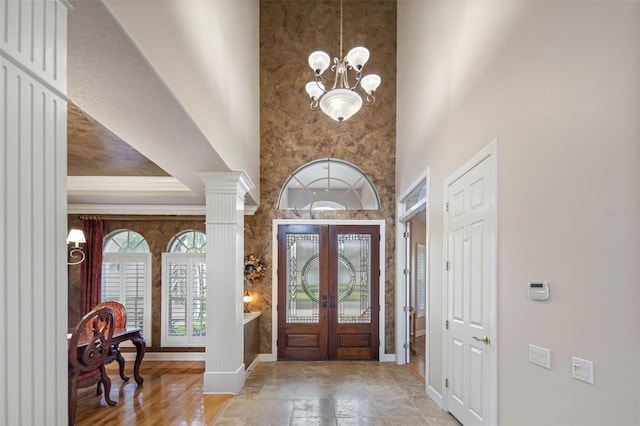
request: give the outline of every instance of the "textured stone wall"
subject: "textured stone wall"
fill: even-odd
[[[336,1],[261,1],[260,15],[261,127],[261,204],[254,216],[245,217],[245,251],[260,256],[268,265],[272,265],[272,219],[382,219],[386,221],[386,295],[380,297],[385,301],[386,353],[394,353],[395,245],[395,187],[396,93],[395,89],[396,61],[396,3],[392,1],[344,1],[343,55],[358,45],[367,47],[372,53],[364,73],[377,73],[382,77],[382,83],[376,94],[377,102],[374,106],[364,107],[349,120],[339,123],[318,111],[312,112],[303,86],[314,77],[307,63],[308,54],[315,50],[324,50],[332,57],[340,55],[339,28],[340,3]],[[355,164],[371,178],[380,196],[382,207],[380,211],[351,211],[318,213],[283,211],[277,209],[279,191],[289,175],[300,166],[310,161],[327,157],[335,157]],[[255,284],[246,284],[255,297],[250,309],[262,311],[260,342],[260,353],[271,353],[272,315],[272,284],[270,274]]]
[[[105,236],[113,231],[121,229],[129,229],[142,235],[148,243],[152,256],[152,347],[147,347],[147,352],[159,352],[204,351],[204,348],[184,348],[178,347],[160,348],[161,339],[162,279],[162,253],[166,251],[169,241],[179,232],[192,229],[205,232],[205,218],[201,216],[187,216],[183,217],[171,216],[146,216],[118,217],[103,215]],[[68,323],[70,327],[76,324],[81,316],[81,286],[80,265],[69,266],[69,285],[68,289],[69,295],[69,310]],[[68,229],[75,228],[82,229],[83,225],[82,221],[78,215],[68,215]]]

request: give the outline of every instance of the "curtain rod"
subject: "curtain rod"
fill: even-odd
[[[116,221],[147,221],[151,220],[156,221],[170,221],[179,220],[183,221],[192,220],[197,220],[195,221],[203,220],[204,222],[205,215],[198,215],[194,216],[190,215],[186,216],[169,216],[147,215],[125,216],[120,216],[116,215],[110,216],[109,215],[103,216],[91,216],[81,215],[78,219],[85,220],[93,220]]]

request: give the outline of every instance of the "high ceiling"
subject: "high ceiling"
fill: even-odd
[[[112,1],[73,1],[68,23],[68,95],[72,104],[69,108],[69,212],[85,213],[186,212],[204,212],[204,186],[197,172],[244,170],[257,187],[247,195],[247,205],[257,205],[259,201],[259,52],[258,28],[259,3],[251,1],[230,2],[217,0],[193,2],[116,0]]]

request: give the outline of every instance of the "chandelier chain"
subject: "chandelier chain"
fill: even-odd
[[[342,60],[343,56],[343,0],[341,0],[340,3],[340,60]]]

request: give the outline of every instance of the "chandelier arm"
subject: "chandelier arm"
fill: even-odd
[[[365,98],[367,102],[367,104],[365,105],[369,106],[374,104],[376,100],[375,96],[372,94],[367,93]]]
[[[342,72],[343,64],[337,59],[339,58],[334,58],[334,64],[332,67],[332,71],[336,72],[335,73],[334,83],[331,90],[335,89],[336,88],[342,87],[344,86],[339,85],[344,83],[343,79],[341,82],[341,75],[344,73]]]
[[[322,76],[316,74],[315,77],[315,82],[318,88],[324,93],[328,92],[324,86]]]
[[[319,103],[318,99],[315,99],[315,98],[311,101],[310,105],[310,109],[313,111],[317,111],[319,108]]]
[[[355,72],[355,82],[353,86],[349,88],[352,90],[355,90],[358,86],[360,82],[362,75],[362,70]],[[352,66],[351,69],[353,69],[355,70]],[[349,87],[348,85],[347,87]]]

